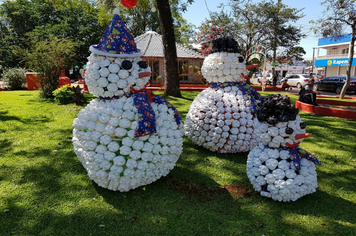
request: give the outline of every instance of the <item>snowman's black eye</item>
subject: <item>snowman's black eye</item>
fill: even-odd
[[[288,134],[292,134],[294,131],[292,128],[288,127],[285,129],[285,133]]]
[[[303,129],[307,128],[306,127],[306,124],[303,122],[300,123],[300,128]]]
[[[128,70],[132,68],[132,62],[128,60],[124,60],[121,65],[122,68],[126,70]]]
[[[147,62],[143,61],[140,61],[136,64],[138,64],[140,68],[146,69],[148,66]]]
[[[245,59],[241,56],[237,58],[240,58],[238,59],[241,64],[244,60]]]

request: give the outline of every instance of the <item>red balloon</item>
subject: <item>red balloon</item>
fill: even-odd
[[[137,2],[137,0],[121,0],[121,2],[124,7],[131,8],[135,6],[136,6]]]

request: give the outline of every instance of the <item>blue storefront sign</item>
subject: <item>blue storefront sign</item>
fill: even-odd
[[[316,60],[315,62],[315,66],[318,67],[324,67],[341,66],[348,66],[349,59],[347,58],[343,58],[341,59],[326,59]],[[355,66],[356,64],[356,58],[354,58],[352,62],[352,66]]]

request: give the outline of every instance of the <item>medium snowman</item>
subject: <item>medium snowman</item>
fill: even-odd
[[[184,124],[185,135],[194,143],[207,149],[214,152],[225,153],[247,152],[258,144],[255,139],[253,121],[255,114],[256,104],[261,97],[255,90],[244,82],[246,78],[247,74],[246,62],[243,56],[239,54],[240,50],[236,41],[231,38],[220,38],[213,41],[212,53],[204,61],[201,71],[206,80],[210,83],[210,87],[201,92],[194,100],[191,105]]]
[[[162,98],[153,94],[146,89],[151,74],[151,70],[146,63],[139,58],[142,54],[136,47],[134,39],[121,19],[116,8],[113,17],[99,43],[90,47],[91,54],[87,64],[86,81],[89,91],[97,98],[91,101],[84,109],[80,111],[73,123],[73,143],[75,152],[91,179],[100,186],[111,190],[125,192],[138,187],[149,184],[166,175],[173,169],[182,151],[183,126],[179,113],[172,105]]]
[[[259,145],[250,151],[247,161],[247,174],[249,179],[255,190],[265,197],[271,198],[277,201],[283,201],[285,202],[294,201],[303,196],[315,192],[318,186],[317,181],[317,176],[315,164],[320,164],[317,158],[303,149],[299,147],[300,142],[311,135],[305,131],[306,126],[298,114],[299,110],[290,101],[289,97],[276,94],[268,97],[264,97],[258,109],[257,114],[258,122],[255,122],[256,129],[255,133],[259,136]]]

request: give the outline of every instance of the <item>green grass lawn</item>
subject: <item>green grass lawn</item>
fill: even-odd
[[[168,175],[149,185],[125,193],[115,192],[99,187],[89,179],[85,170],[74,154],[72,143],[72,122],[82,107],[74,105],[59,105],[51,101],[38,99],[38,91],[2,91],[0,98],[0,235],[180,235],[339,235],[356,235],[356,121],[315,115],[304,112],[299,112],[307,127],[307,131],[313,135],[301,143],[301,147],[316,155],[323,165],[317,167],[319,187],[315,193],[301,198],[295,202],[284,203],[265,198],[253,191],[246,174],[246,165],[247,153],[235,154],[217,154],[196,146],[184,138],[184,150],[176,166]],[[180,112],[184,118],[190,104],[199,92],[182,92],[184,98],[167,98]],[[296,96],[291,95],[291,99],[295,102]],[[272,94],[266,92],[262,95]]]

